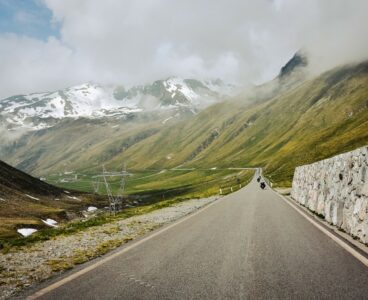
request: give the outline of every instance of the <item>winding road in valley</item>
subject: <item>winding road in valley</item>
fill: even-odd
[[[337,243],[313,225],[271,189],[261,190],[257,182],[254,178],[248,186],[213,203],[184,219],[160,229],[141,239],[128,244],[101,260],[87,264],[86,268],[73,271],[33,292],[28,299],[298,299],[363,299],[368,297],[368,268]]]

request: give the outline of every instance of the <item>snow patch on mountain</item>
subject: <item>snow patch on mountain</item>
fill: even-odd
[[[176,77],[171,77],[164,80],[159,80],[149,85],[132,87],[127,89],[121,86],[106,85],[106,86],[91,83],[87,83],[58,91],[15,96],[0,100],[0,121],[9,129],[19,129],[38,130],[51,127],[64,118],[101,118],[105,117],[122,118],[130,114],[135,114],[143,111],[158,110],[165,110],[185,108],[190,112],[196,113],[196,110],[220,101],[234,90],[233,86],[225,84],[221,81],[200,81],[192,79],[184,79]]]
[[[58,227],[57,224],[58,222],[50,218],[45,219],[47,220],[43,220],[42,218],[42,222],[51,227]]]
[[[37,229],[29,228],[20,228],[22,229],[17,229],[17,232],[23,236],[24,237],[30,236],[31,235],[36,232],[37,232]]]
[[[184,79],[175,77],[172,77],[163,82],[164,85],[169,93],[172,93],[172,98],[174,98],[175,97],[177,92],[179,92],[183,94],[190,102],[192,102],[200,96],[197,94],[191,89],[188,86],[184,81]]]
[[[24,195],[31,199],[39,201],[40,199],[27,194]]]

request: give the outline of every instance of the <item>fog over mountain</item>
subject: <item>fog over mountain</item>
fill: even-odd
[[[316,73],[344,63],[365,59],[368,55],[368,36],[365,31],[368,26],[368,2],[364,0],[349,1],[345,0],[309,0],[266,0],[256,1],[244,0],[220,1],[198,0],[177,1],[159,0],[135,1],[63,0],[39,0],[38,5],[47,7],[52,13],[51,27],[59,27],[59,35],[40,39],[30,36],[0,31],[0,78],[1,82],[0,99],[16,94],[56,90],[90,81],[106,84],[119,84],[130,85],[143,84],[171,76],[202,79],[217,78],[244,85],[264,82],[276,76],[282,66],[297,50],[302,49],[308,54],[310,69]],[[24,14],[22,22],[37,22],[37,18]],[[9,6],[13,2],[4,0]]]

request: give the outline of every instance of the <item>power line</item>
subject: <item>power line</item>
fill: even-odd
[[[116,212],[121,210],[123,205],[123,199],[126,183],[126,178],[132,175],[126,171],[126,167],[125,163],[121,172],[108,172],[103,164],[102,169],[102,174],[96,175],[92,177],[96,179],[92,183],[95,193],[98,193],[101,183],[105,186],[106,194],[108,195],[110,212],[111,214],[115,215]],[[111,177],[121,177],[120,185],[115,195],[114,194],[109,181]]]

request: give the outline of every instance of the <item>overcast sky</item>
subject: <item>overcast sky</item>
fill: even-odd
[[[298,49],[302,48],[309,52],[311,67],[314,72],[323,71],[336,65],[368,58],[368,0],[159,0],[0,0],[0,98],[21,93],[52,90],[91,81],[124,85],[140,84],[174,75],[199,78],[219,78],[240,84],[259,83],[273,78],[278,73],[280,68]]]

